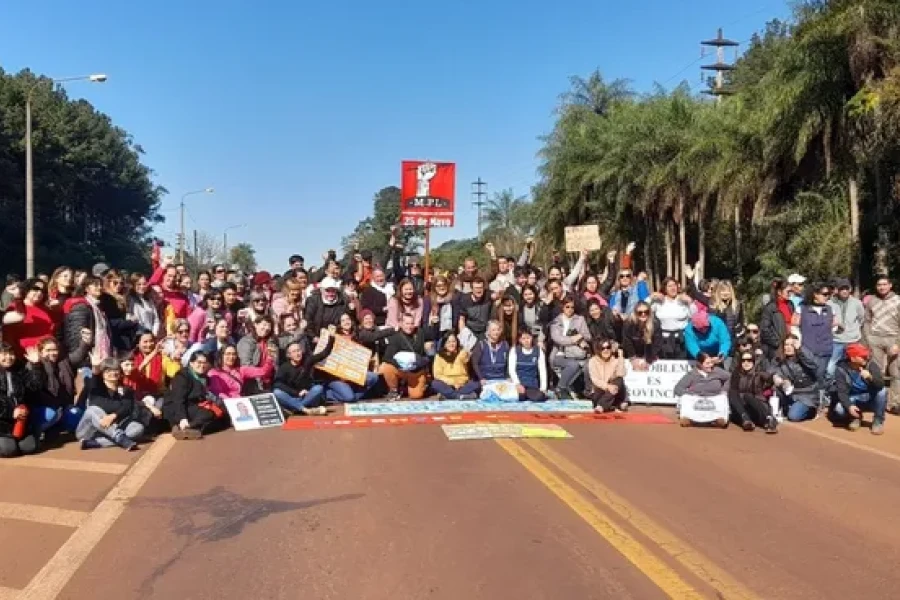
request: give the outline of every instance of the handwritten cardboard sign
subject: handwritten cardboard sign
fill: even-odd
[[[599,231],[599,225],[570,226],[565,228],[566,252],[579,252],[583,250],[594,251],[602,249],[602,243]]]
[[[346,381],[361,385],[365,384],[366,376],[372,355],[371,350],[346,338],[336,335],[333,349],[326,359],[317,364],[315,368]],[[315,353],[322,351],[327,343],[327,338],[320,335],[320,341],[316,348]]]
[[[626,360],[626,375],[624,379],[629,402],[633,404],[653,404],[676,405],[677,401],[674,392],[675,387],[685,374],[691,370],[692,364],[685,360],[657,360],[649,366],[649,371],[640,371],[634,370],[630,362]]]

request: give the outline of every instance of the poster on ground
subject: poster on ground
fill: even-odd
[[[692,362],[684,360],[658,360],[651,364],[647,371],[638,371],[632,367],[630,361],[626,361],[626,375],[624,379],[626,387],[628,399],[632,404],[650,404],[677,405],[677,400],[674,393],[674,388],[684,375],[692,369]]]
[[[455,424],[441,426],[449,441],[504,438],[542,438],[559,439],[572,438],[571,434],[557,424],[542,425],[520,424]]]
[[[242,431],[280,426],[285,422],[284,416],[273,393],[268,393],[251,396],[223,399],[235,430]]]
[[[401,212],[400,219],[402,227],[452,227],[454,223],[455,193],[455,163],[410,160],[401,162]]]
[[[602,249],[602,242],[599,231],[599,225],[570,226],[565,228],[566,252],[596,251]]]
[[[360,385],[364,385],[368,369],[372,356],[372,351],[365,347],[340,336],[335,336],[334,346],[327,358],[317,364],[315,368],[343,380]],[[322,352],[328,341],[326,336],[322,335],[314,353]]]

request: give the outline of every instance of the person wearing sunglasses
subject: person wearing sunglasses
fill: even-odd
[[[615,342],[609,339],[595,340],[593,347],[593,355],[588,362],[587,368],[592,390],[590,396],[596,414],[613,411],[617,412],[626,411],[629,405],[624,381],[625,373],[624,361],[618,354]]]
[[[652,315],[650,304],[642,302],[637,304],[631,316],[625,320],[622,330],[622,346],[626,360],[630,360],[633,368],[640,371],[648,370],[649,365],[658,359],[662,343],[661,328],[658,322]]]
[[[650,290],[645,280],[641,278],[635,278],[631,269],[623,269],[617,273],[617,278],[614,284],[614,290],[610,296],[609,304],[615,313],[621,317],[628,317],[634,312],[638,304],[647,300],[650,295]]]
[[[738,358],[738,364],[731,375],[728,397],[732,415],[737,419],[743,430],[749,432],[754,430],[757,426],[764,427],[766,433],[772,434],[777,433],[777,420],[765,395],[772,393],[774,388],[782,384],[784,380],[778,375],[773,375],[757,368],[756,357],[752,352],[744,352]]]
[[[728,386],[731,375],[719,366],[718,357],[700,351],[697,357],[696,367],[684,375],[674,388],[680,425],[684,427],[697,423],[708,424],[723,428],[727,427],[729,414]]]
[[[790,300],[791,288],[784,279],[778,278],[771,283],[770,301],[762,308],[759,326],[760,332],[760,339],[767,357],[771,359],[775,356],[788,334],[794,311],[793,305]]]
[[[575,313],[575,300],[567,295],[562,302],[562,312],[550,323],[550,336],[554,346],[552,365],[559,373],[558,388],[558,394],[561,399],[571,399],[574,394],[574,387],[583,374],[583,370],[588,358],[589,344],[592,339],[591,334],[583,317]]]

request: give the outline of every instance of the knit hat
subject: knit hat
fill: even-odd
[[[704,330],[709,328],[710,324],[709,317],[706,311],[698,311],[692,316],[691,321],[692,326],[697,330]]]
[[[372,310],[368,309],[362,309],[359,313],[359,321],[362,322],[365,318],[367,316],[372,316],[374,319],[374,313]]]
[[[869,359],[869,349],[861,343],[851,343],[846,346],[845,351],[846,355],[849,359],[858,358]]]

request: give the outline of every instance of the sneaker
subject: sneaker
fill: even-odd
[[[873,421],[871,428],[871,435],[884,435],[884,424],[883,420],[877,419]]]
[[[395,390],[391,390],[385,397],[385,401],[389,402],[393,402],[401,399],[401,396],[399,392]]]
[[[850,421],[848,425],[848,430],[851,431],[857,431],[861,426],[861,420],[857,418],[855,418]]]
[[[768,434],[775,434],[779,431],[777,430],[778,422],[775,416],[771,415],[767,417],[765,427],[765,432]]]
[[[630,405],[631,404],[627,401],[622,401],[624,402],[621,402],[618,408],[621,412],[628,412]]]
[[[202,433],[198,430],[193,428],[183,429],[177,428],[173,430],[172,434],[175,439],[180,441],[191,440],[198,440],[202,438]]]
[[[749,419],[744,419],[742,422],[742,429],[746,432],[751,432],[755,430],[755,424]]]
[[[93,439],[83,439],[81,442],[81,449],[84,450],[97,449],[102,448],[100,443]]]

